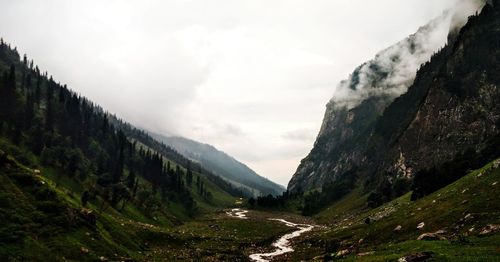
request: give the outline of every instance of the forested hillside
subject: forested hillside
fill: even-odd
[[[0,172],[3,181],[1,195],[2,225],[0,231],[0,240],[3,244],[13,244],[16,248],[0,249],[0,257],[23,257],[29,245],[34,245],[47,254],[58,248],[39,241],[64,237],[87,226],[91,228],[108,227],[95,231],[99,238],[107,238],[105,234],[111,234],[109,226],[123,220],[167,226],[178,224],[206,211],[233,204],[236,197],[241,197],[243,192],[219,177],[207,171],[197,163],[193,163],[172,149],[156,141],[143,132],[109,114],[102,108],[58,82],[46,72],[42,72],[26,55],[21,58],[16,49],[1,40],[0,47],[0,150],[1,155]],[[124,231],[116,235],[109,236],[108,244],[116,248],[123,244],[117,238],[134,238]],[[69,253],[78,243],[68,243]],[[47,231],[41,232],[37,227],[42,225]],[[87,241],[75,236],[76,241]],[[120,254],[127,253],[125,246]]]
[[[269,195],[267,194],[277,195],[281,194],[285,189],[281,186],[265,178],[260,176],[254,171],[244,164],[223,152],[210,145],[201,143],[196,141],[181,137],[171,136],[166,136],[155,134],[150,134],[156,139],[163,142],[179,151],[182,154],[199,163],[212,172],[227,180],[237,187],[241,187],[245,192],[254,193],[249,196]]]

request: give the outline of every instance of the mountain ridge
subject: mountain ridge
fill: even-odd
[[[246,188],[254,191],[254,196],[271,194],[278,195],[285,191],[284,187],[270,180],[259,175],[246,165],[233,157],[211,145],[180,136],[166,136],[151,132],[147,132],[157,139],[174,148],[182,154],[193,160],[198,162],[214,173],[231,182],[240,186],[245,186]]]
[[[347,80],[341,81],[334,96],[327,106],[321,129],[310,153],[301,162],[289,183],[288,190],[297,191],[321,190],[322,185],[333,182],[339,177],[350,170],[354,170],[367,161],[370,155],[364,153],[373,146],[371,137],[380,118],[388,106],[402,94],[406,93],[417,75],[418,70],[448,41],[454,41],[456,28],[460,28],[463,24],[456,24],[451,21],[467,22],[459,17],[474,13],[474,9],[469,9],[466,13],[458,7],[456,12],[449,11],[420,28],[416,33],[377,54],[374,59],[357,67]]]

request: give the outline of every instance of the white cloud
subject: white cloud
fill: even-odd
[[[326,102],[330,99],[337,83],[348,75],[354,67],[369,59],[378,51],[400,40],[456,2],[452,0],[427,1],[415,0],[402,1],[398,0],[365,1],[359,0],[239,0],[189,1],[185,0],[113,1],[50,0],[46,1],[26,0],[0,0],[0,32],[7,41],[16,45],[57,79],[125,119],[154,131],[176,133],[214,145],[241,160],[261,174],[285,185],[301,159],[309,152],[321,123]]]

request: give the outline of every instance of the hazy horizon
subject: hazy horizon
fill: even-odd
[[[100,105],[105,109],[130,123],[157,133],[181,136],[212,145],[244,163],[261,175],[286,187],[299,162],[310,150],[321,125],[326,103],[330,100],[338,83],[349,76],[355,67],[372,58],[377,52],[403,39],[456,3],[459,0],[425,1],[335,1],[265,1],[211,1],[111,1],[104,3],[97,1],[25,1],[0,1],[0,37],[17,47],[21,54],[26,53],[43,71],[47,71],[58,81]]]

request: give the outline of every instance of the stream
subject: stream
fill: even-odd
[[[262,262],[270,261],[271,258],[287,253],[295,251],[291,246],[290,240],[297,237],[306,232],[311,231],[314,227],[313,225],[305,224],[296,224],[283,219],[270,218],[269,220],[278,221],[283,223],[287,226],[296,228],[297,230],[290,233],[286,234],[281,237],[276,241],[272,243],[272,246],[276,248],[274,251],[267,253],[256,253],[249,256],[253,261]],[[226,212],[229,216],[242,219],[247,219],[246,213],[249,211],[236,208]]]
[[[246,213],[248,213],[248,211],[247,210],[243,210],[238,208],[235,208],[230,211],[228,211],[225,213],[229,216],[242,219],[246,219],[249,217],[246,217]]]

